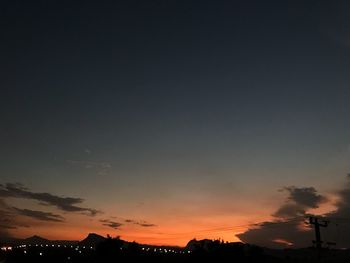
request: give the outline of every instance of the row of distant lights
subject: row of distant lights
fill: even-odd
[[[142,248],[143,251],[147,251],[163,253],[173,253],[178,254],[176,253],[182,254],[191,253],[191,251],[189,251],[189,250],[185,252],[186,251],[179,251],[167,249],[158,248],[160,249],[154,248],[153,250],[150,248]]]
[[[51,245],[45,244],[47,245],[41,245],[37,244],[35,245],[22,245],[14,247],[15,248],[20,248],[25,249],[28,247],[55,247],[62,248],[60,247],[69,248],[75,248],[76,251],[81,254],[83,252],[79,249],[95,249],[92,247],[88,247],[82,246],[84,247],[77,246],[73,247],[75,246],[59,245]],[[1,250],[4,251],[12,251],[13,247],[1,247]],[[43,256],[43,252],[39,252],[39,256]],[[22,252],[25,254],[27,254],[27,251],[25,250]],[[67,258],[70,259],[70,257]]]
[[[142,251],[152,252],[165,253],[184,254],[188,253],[189,255],[191,252],[190,250],[186,251],[180,251],[168,249],[157,248],[151,249],[152,248],[147,248],[141,247]],[[50,245],[46,244],[47,245],[43,245],[35,244],[37,245],[33,245],[33,247],[58,247],[58,248],[62,247],[66,248],[68,247],[73,248],[81,254],[83,252],[79,249],[95,249],[92,247],[88,247],[84,246],[80,247],[80,246],[55,245],[54,244]],[[21,248],[26,249],[28,247],[32,247],[32,245],[21,245],[14,248]],[[1,247],[1,250],[6,251],[11,251],[12,249],[12,247]],[[44,254],[41,252],[38,254],[41,256]],[[25,249],[24,253],[25,255],[27,252]],[[120,248],[121,250],[123,249],[121,248]]]
[[[34,247],[34,246],[37,247],[56,247],[61,248],[59,247],[70,248],[68,247],[72,248],[76,248],[74,249],[79,250],[79,248],[86,249],[95,249],[91,246],[92,247],[81,246],[83,247],[78,246],[57,245],[51,244],[53,245],[47,245],[49,244],[43,245],[36,244],[34,245],[21,245],[14,248],[19,248]]]

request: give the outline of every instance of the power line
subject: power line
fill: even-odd
[[[287,220],[281,221],[268,221],[260,223],[254,223],[238,225],[231,226],[225,227],[215,228],[196,230],[187,232],[173,233],[161,233],[161,235],[173,236],[174,235],[178,236],[189,235],[197,234],[202,233],[212,233],[225,232],[235,230],[238,228],[247,227],[251,227],[251,228],[255,227],[257,228],[262,227],[266,228],[279,226],[289,224],[294,224],[298,222],[303,222],[304,217],[298,217],[296,218],[292,218]]]

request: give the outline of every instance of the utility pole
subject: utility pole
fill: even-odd
[[[315,232],[315,236],[316,240],[314,241],[317,249],[320,251],[322,247],[322,243],[321,236],[320,227],[327,227],[329,222],[325,220],[322,220],[322,223],[320,223],[318,218],[316,217],[310,216],[309,219],[309,223],[312,225],[314,225]]]

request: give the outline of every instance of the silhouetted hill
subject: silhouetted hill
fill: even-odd
[[[98,244],[106,240],[106,238],[100,235],[93,233],[89,233],[87,237],[81,241],[80,240],[79,245],[84,246],[92,246],[94,247]]]
[[[33,236],[25,239],[24,239],[20,241],[23,244],[31,245],[38,244],[47,244],[51,242],[50,240],[46,239],[36,235]]]

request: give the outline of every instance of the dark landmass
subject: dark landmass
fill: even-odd
[[[12,263],[23,262],[33,262],[37,263],[44,262],[89,262],[93,263],[102,262],[192,262],[282,262],[350,262],[350,250],[346,249],[326,249],[318,250],[312,247],[301,249],[271,249],[243,243],[239,242],[225,242],[218,240],[208,240],[210,239],[199,240],[191,239],[185,247],[145,245],[132,242],[125,241],[119,238],[104,237],[94,233],[90,233],[86,238],[80,241],[53,241],[38,236],[34,236],[29,238],[13,240],[7,244],[3,244],[0,251],[0,262]]]
[[[94,233],[90,233],[86,238],[79,242],[80,247],[81,246],[85,246],[94,247],[98,244],[106,240],[106,238],[100,235]]]

